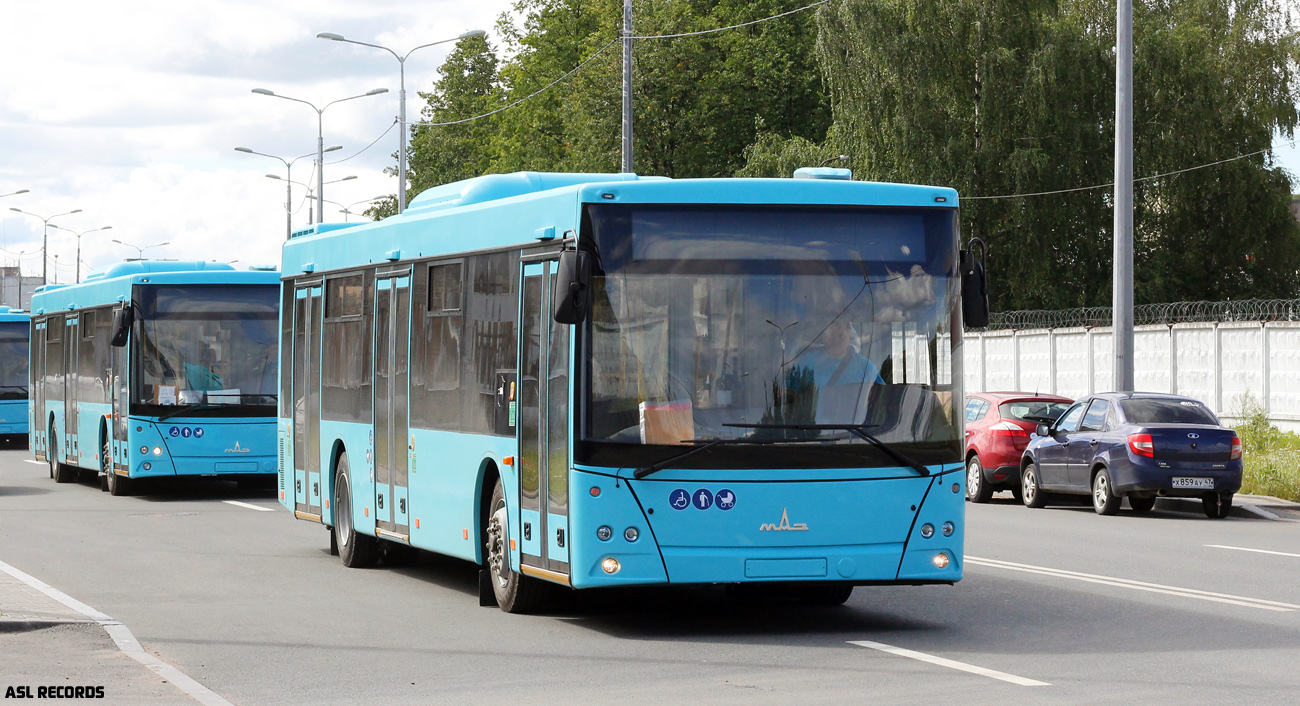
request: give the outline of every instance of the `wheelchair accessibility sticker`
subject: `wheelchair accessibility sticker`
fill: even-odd
[[[684,489],[680,489],[673,490],[670,496],[670,504],[674,509],[683,510],[691,504],[689,493]]]
[[[722,489],[715,494],[706,489],[698,489],[692,493],[681,487],[672,491],[669,495],[669,503],[675,510],[683,510],[692,506],[699,510],[707,510],[715,506],[720,510],[726,511],[734,508],[737,501],[736,493],[728,489]]]

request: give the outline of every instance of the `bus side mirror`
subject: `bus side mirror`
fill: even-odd
[[[113,312],[113,328],[110,343],[112,347],[122,347],[126,345],[128,337],[134,318],[132,306],[129,304]]]
[[[554,297],[553,317],[556,322],[566,324],[578,324],[585,318],[587,306],[591,272],[590,257],[588,253],[577,251],[566,251],[560,254]]]
[[[989,324],[989,308],[986,276],[982,261],[976,258],[972,250],[961,250],[960,256],[961,288],[963,323],[966,328],[983,328]]]

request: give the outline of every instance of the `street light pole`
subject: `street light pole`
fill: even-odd
[[[398,174],[399,179],[398,200],[398,214],[404,212],[406,205],[407,138],[406,107],[406,96],[404,86],[404,64],[406,59],[417,50],[427,47],[468,38],[483,36],[487,33],[483,30],[470,30],[454,38],[433,42],[418,46],[401,55],[390,48],[380,45],[347,39],[337,33],[321,32],[316,35],[320,38],[371,47],[387,51],[399,61],[399,155]]]
[[[315,198],[312,194],[313,188],[312,186],[300,182],[284,179],[284,181],[301,186],[307,190],[307,199],[311,200]],[[356,175],[351,175],[343,178],[324,182],[324,184],[331,184],[356,179]],[[271,174],[265,174],[267,178],[278,180],[283,180],[279,176]],[[309,226],[313,224],[312,215],[314,210],[309,207]]]
[[[139,246],[119,240],[115,239],[112,242],[136,249],[138,255],[137,260],[143,260],[143,251],[151,248],[165,246],[170,244],[170,241],[144,246],[143,247]]]
[[[622,173],[633,173],[633,140],[632,105],[632,0],[624,0],[623,27],[623,84],[622,107]]]
[[[112,229],[112,225],[80,232],[77,232],[70,229],[55,225],[49,227],[51,227],[73,233],[76,237],[77,248],[76,249],[76,283],[80,283],[80,266],[81,262],[80,251],[81,236],[94,232]]]
[[[80,213],[82,209],[77,209],[64,213],[58,214],[45,218],[33,213],[27,212],[17,208],[11,208],[10,210],[34,217],[42,220],[44,225],[43,232],[42,259],[42,279],[43,283],[48,282],[48,237],[49,221],[62,216]]]
[[[275,155],[257,152],[245,147],[235,147],[235,151],[261,156],[268,157],[278,160],[286,166],[286,200],[285,204],[286,216],[286,241],[292,236],[292,206],[291,185],[296,182],[291,181],[291,167],[296,161],[317,154],[313,153],[304,154],[289,161]],[[324,149],[322,153],[327,153],[343,149],[339,144]]]
[[[372,89],[366,93],[332,101],[319,108],[308,101],[277,94],[267,89],[257,88],[251,91],[256,94],[280,98],[307,105],[317,112],[318,118],[317,180],[318,195],[323,195],[323,156],[324,152],[323,137],[323,111],[332,105],[354,99],[387,93],[387,88]],[[323,220],[323,205],[318,200],[317,221]]]
[[[1133,107],[1132,0],[1117,0],[1115,149],[1114,250],[1112,307],[1114,354],[1113,389],[1121,392],[1134,390],[1133,269],[1133,218],[1132,117]]]
[[[29,190],[25,189],[22,189],[17,191],[5,194],[0,194],[0,197],[23,194],[25,193],[29,193]]]

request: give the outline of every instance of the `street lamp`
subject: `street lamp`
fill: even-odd
[[[291,166],[297,161],[315,154],[311,152],[288,161],[281,157],[255,151],[245,147],[235,147],[235,151],[261,156],[269,157],[281,161],[286,167],[286,192],[286,240],[290,239],[292,232],[292,207],[291,184],[296,182],[291,182]],[[342,146],[336,145],[324,149],[321,154],[341,150]]]
[[[50,225],[54,228],[72,233],[76,236],[77,240],[76,259],[76,282],[80,284],[80,266],[81,262],[80,251],[80,247],[81,237],[86,234],[99,231],[112,229],[112,225],[80,232],[77,232],[70,229],[55,225]]]
[[[406,110],[406,99],[404,85],[404,64],[406,59],[417,50],[427,47],[468,38],[483,36],[487,33],[483,30],[471,30],[453,38],[438,41],[418,46],[401,55],[390,48],[381,45],[347,39],[337,33],[323,32],[317,34],[318,38],[366,46],[387,51],[399,61],[400,76],[399,95],[399,166],[398,213],[405,211],[407,185],[406,181],[407,143]]]
[[[314,190],[312,186],[300,182],[287,179],[283,179],[277,175],[269,174],[265,174],[267,178],[284,181],[286,181],[290,184],[296,184],[303,187],[307,190],[307,199],[313,199],[312,194]],[[324,182],[322,184],[330,184],[357,179],[356,175],[351,175],[343,178]],[[312,217],[313,211],[309,208],[309,225],[313,224]]]
[[[319,108],[309,101],[277,94],[267,89],[257,88],[251,91],[256,94],[280,98],[307,105],[317,112],[318,116],[317,182],[318,188],[318,193],[323,193],[323,111],[334,104],[359,98],[382,94],[389,91],[385,88],[373,89],[365,93],[329,102]],[[318,201],[317,220],[323,220],[323,207]]]
[[[43,221],[44,226],[42,252],[42,283],[48,282],[47,276],[48,254],[47,250],[48,244],[48,235],[49,221],[62,216],[80,213],[82,209],[77,209],[64,213],[58,214],[45,218],[33,213],[27,212],[17,208],[11,208],[10,210],[34,217]]]
[[[345,222],[347,222],[350,215],[362,215],[350,210],[355,206],[362,204],[367,204],[387,198],[386,194],[351,203],[341,209],[341,211],[345,216]]]
[[[0,197],[29,193],[29,190],[25,189],[24,189],[6,194],[0,194]]]
[[[143,251],[152,248],[170,245],[170,241],[144,246],[143,247],[139,246],[119,240],[115,239],[112,242],[136,249],[138,254],[137,260],[143,260]]]

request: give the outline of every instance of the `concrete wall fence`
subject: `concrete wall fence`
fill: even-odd
[[[1195,398],[1210,406],[1224,421],[1235,421],[1248,394],[1264,410],[1271,422],[1283,429],[1300,430],[1300,321],[1200,322],[1140,325],[1134,328],[1135,387],[1141,391],[1174,393]],[[1112,389],[1114,359],[1112,330],[1107,326],[966,331],[963,344],[965,391],[1036,391],[1076,398]]]

